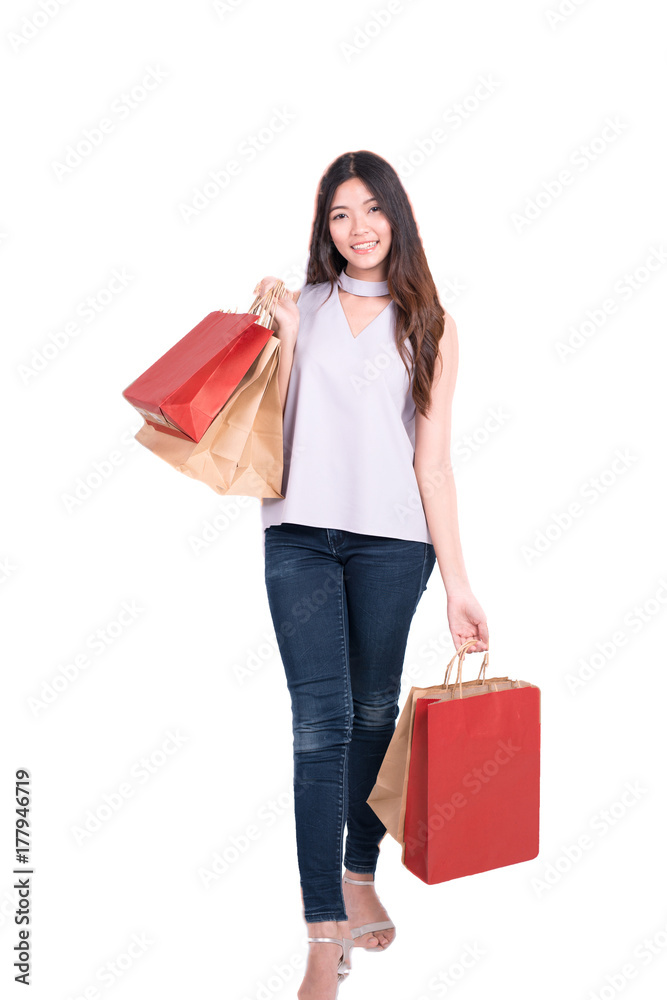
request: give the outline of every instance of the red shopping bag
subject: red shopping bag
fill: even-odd
[[[260,323],[265,317],[264,299],[258,297],[248,313],[239,314],[218,310],[209,314],[123,391],[122,395],[131,403],[148,423],[161,431],[195,442],[199,441],[273,335],[273,330]],[[259,302],[263,309],[259,316],[252,311]],[[278,290],[275,286],[271,291],[275,297]]]
[[[539,853],[540,733],[540,689],[532,684],[503,678],[485,679],[486,655],[477,681],[461,683],[461,669],[467,643],[460,649],[457,680],[448,690],[447,679],[453,660],[447,670],[443,694],[415,698],[411,746],[409,754],[402,863],[429,885],[529,860]]]

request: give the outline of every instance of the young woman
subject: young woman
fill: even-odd
[[[304,916],[312,943],[298,1000],[332,1000],[348,971],[351,945],[381,952],[392,942],[396,929],[375,892],[374,875],[385,828],[366,801],[395,728],[404,657],[411,621],[437,559],[447,595],[447,621],[457,650],[466,639],[478,639],[470,652],[488,649],[486,618],[469,585],[460,544],[455,485],[450,461],[451,409],[458,364],[457,326],[440,304],[406,192],[391,164],[369,150],[340,155],[328,168],[320,181],[310,242],[306,281],[299,292],[289,293],[277,302],[275,326],[281,345],[278,379],[284,426],[283,498],[262,501],[266,590],[292,705],[296,839]],[[255,289],[262,295],[278,280],[269,275]]]

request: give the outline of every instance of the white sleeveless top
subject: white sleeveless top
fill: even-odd
[[[394,342],[395,304],[391,302],[354,338],[342,307],[336,286],[326,302],[330,282],[303,285],[298,301],[300,319],[283,420],[284,465],[281,492],[285,498],[263,498],[261,505],[262,528],[286,522],[432,543],[414,470],[415,422],[416,407],[411,395],[411,380]],[[352,278],[343,270],[337,282],[344,291],[368,295],[388,294],[388,281],[373,282]],[[405,343],[413,357],[410,340]]]

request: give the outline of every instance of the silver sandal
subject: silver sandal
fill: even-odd
[[[343,953],[337,967],[338,979],[337,991],[335,996],[337,997],[340,984],[349,974],[351,970],[351,966],[349,961],[349,957],[353,944],[352,940],[347,938],[319,937],[308,937],[308,942],[315,942],[334,943],[339,945],[342,949]]]
[[[370,923],[351,929],[351,933],[353,940],[368,933],[383,930],[396,929],[394,924],[390,921],[382,921],[378,922]],[[375,885],[375,880],[374,876],[371,880],[356,880],[343,875],[343,880],[348,883],[360,885]],[[381,952],[386,950],[390,945],[383,947],[364,947],[364,950],[371,952]]]

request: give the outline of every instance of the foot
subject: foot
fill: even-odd
[[[333,943],[321,942],[308,942],[308,959],[305,975],[297,994],[298,1000],[334,1000],[337,994],[338,984],[338,964],[343,955],[341,946]],[[348,922],[327,921],[316,923],[307,923],[308,937],[331,937],[352,939]]]
[[[355,928],[370,923],[388,921],[392,920],[381,903],[373,886],[366,886],[356,885],[343,881],[343,895],[350,928]],[[396,929],[385,929],[367,933],[354,939],[354,947],[361,947],[371,950],[383,950],[395,939]],[[345,869],[345,875],[352,879],[372,882],[373,874],[355,873]]]

